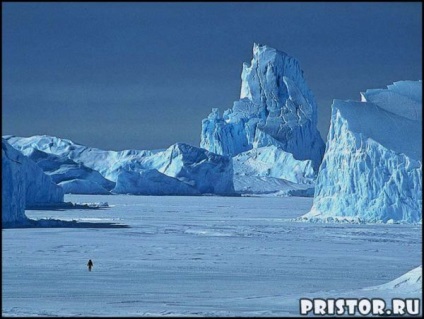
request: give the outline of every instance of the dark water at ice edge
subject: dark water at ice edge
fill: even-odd
[[[36,220],[28,218],[19,222],[6,223],[2,223],[2,229],[9,228],[7,229],[14,228],[128,228],[129,226],[124,224],[120,224],[105,222],[98,223],[94,222],[79,222],[74,220],[70,221],[61,220],[57,219],[40,219]],[[60,211],[72,209],[76,209],[80,210],[91,209],[100,210],[109,208],[108,203],[106,206],[90,205],[87,203],[79,203],[66,202],[62,203],[43,204],[30,207],[26,207],[26,210],[47,210],[51,211],[60,210]]]
[[[104,222],[100,223],[90,222],[66,221],[54,219],[40,219],[38,220],[28,219],[20,223],[2,223],[2,229],[8,228],[6,229],[15,228],[129,228],[129,226],[124,224],[120,224]]]

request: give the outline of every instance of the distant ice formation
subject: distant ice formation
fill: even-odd
[[[327,140],[326,151],[317,177],[315,195],[312,210],[303,217],[312,220],[338,217],[354,218],[369,222],[422,222],[422,81],[400,81],[390,85],[385,89],[368,90],[361,94],[361,102],[333,100],[331,122]]]
[[[10,136],[4,136],[13,147],[29,155],[64,188],[65,192],[92,194],[104,194],[110,192],[119,193],[159,195],[169,194],[180,195],[216,194],[227,195],[234,194],[232,161],[230,157],[218,155],[200,148],[181,143],[176,143],[165,150],[141,151],[136,150],[114,151],[106,151],[77,144],[69,140],[44,135],[25,138]]]

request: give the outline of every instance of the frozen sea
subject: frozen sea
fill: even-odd
[[[50,218],[97,223],[115,223],[128,225],[128,228],[27,228],[2,230],[2,316],[155,316],[159,315],[180,316],[299,316],[299,298],[306,297],[338,298],[342,296],[395,298],[390,291],[363,290],[363,288],[384,284],[421,265],[422,251],[421,225],[349,224],[316,224],[289,220],[307,213],[312,205],[312,198],[290,197],[211,197],[65,195],[65,201],[80,202],[108,202],[111,207],[106,209],[86,210],[26,211],[27,216],[34,219]],[[95,263],[92,272],[88,272],[86,264],[89,258]]]

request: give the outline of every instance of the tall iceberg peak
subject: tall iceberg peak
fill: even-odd
[[[385,89],[368,90],[362,94],[361,102],[333,100],[332,115],[326,150],[317,178],[314,202],[311,211],[303,217],[308,219],[313,218],[323,219],[345,217],[364,220],[370,222],[418,222],[422,220],[422,106],[422,81],[401,81],[389,86]]]
[[[222,117],[217,109],[213,109],[212,113],[202,121],[201,147],[213,152],[220,154],[233,156],[253,148],[274,145],[287,152],[292,153],[296,160],[312,160],[314,169],[317,170],[322,159],[325,146],[317,129],[317,106],[313,94],[309,89],[303,76],[303,72],[298,61],[294,58],[285,53],[264,45],[254,44],[253,51],[253,57],[250,66],[244,62],[241,76],[242,82],[241,87],[240,100],[234,102],[233,107],[224,112]]]

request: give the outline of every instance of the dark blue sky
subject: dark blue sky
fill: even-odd
[[[299,60],[309,86],[316,98],[318,105],[319,130],[325,141],[329,123],[330,107],[333,99],[359,99],[359,92],[371,88],[381,88],[398,80],[422,80],[422,3],[323,3],[2,3],[3,106],[2,113],[3,134],[23,136],[45,134],[68,138],[85,145],[114,150],[164,148],[176,142],[184,142],[198,146],[200,140],[201,120],[207,116],[213,107],[219,107],[221,111],[230,108],[240,93],[242,63],[251,61],[253,42],[267,45],[286,52]]]

